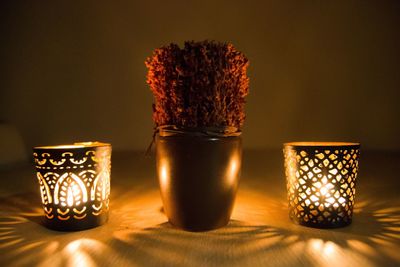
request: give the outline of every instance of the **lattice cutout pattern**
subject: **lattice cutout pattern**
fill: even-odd
[[[77,228],[89,228],[92,223],[96,226],[98,223],[107,219],[109,207],[111,155],[111,146],[106,146],[97,148],[90,147],[66,150],[64,149],[34,149],[34,159],[37,172],[36,175],[39,183],[42,202],[46,219],[53,226],[60,226],[59,228],[66,226],[67,230]],[[84,226],[78,224],[84,221]]]
[[[358,170],[359,146],[347,146],[322,147],[302,146],[298,147],[292,146],[288,146],[284,148],[285,164],[285,170],[286,174],[290,216],[292,220],[300,224],[308,226],[324,228],[330,228],[344,226],[351,223],[354,202],[356,178]]]

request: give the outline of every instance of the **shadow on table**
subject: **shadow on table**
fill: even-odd
[[[155,223],[161,219],[150,221],[155,217],[165,219],[160,211],[159,201],[145,206],[154,195],[144,197],[140,203],[132,198],[140,198],[139,194],[128,193],[115,200],[113,219],[104,226],[80,232],[58,232],[46,229],[41,223],[42,208],[32,203],[41,203],[36,194],[30,193],[16,195],[0,199],[0,266],[13,265],[17,266],[42,264],[52,266],[70,265],[89,266],[132,265],[147,266],[222,266],[287,266],[310,265],[331,266],[336,264],[341,266],[358,265],[368,266],[375,265],[396,265],[400,263],[399,251],[400,233],[400,206],[396,203],[358,201],[355,211],[354,223],[348,227],[331,230],[324,230],[301,227],[288,222],[284,228],[270,225],[254,225],[249,222],[233,220],[225,227],[218,230],[201,233],[194,233],[177,230],[168,223]]]

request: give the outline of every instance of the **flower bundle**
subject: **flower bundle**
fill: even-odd
[[[242,126],[245,118],[244,106],[245,98],[249,90],[249,79],[246,72],[249,65],[248,59],[231,44],[212,41],[186,41],[183,48],[173,43],[155,50],[152,56],[145,61],[148,70],[147,81],[154,96],[153,113],[153,119],[157,127],[171,125],[182,128],[215,127],[236,127],[239,131]]]

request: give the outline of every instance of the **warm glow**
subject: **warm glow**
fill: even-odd
[[[321,195],[325,196],[327,194],[328,190],[326,187],[322,187],[320,190]]]
[[[109,146],[109,144],[95,141],[97,142],[79,142],[71,144],[62,145],[48,146],[42,146],[34,147],[34,149],[68,149],[83,148],[96,147]]]
[[[85,143],[78,143],[71,145],[54,146],[34,148],[34,154],[37,172],[37,177],[39,184],[45,216],[49,225],[53,225],[54,228],[58,228],[58,224],[64,225],[69,228],[75,228],[80,229],[79,224],[74,225],[69,222],[67,224],[63,224],[64,221],[77,220],[82,220],[91,216],[102,216],[102,214],[108,212],[110,185],[110,171],[111,145],[97,142],[87,142]],[[99,225],[94,222],[94,226]]]
[[[328,182],[328,180],[326,176],[322,176],[324,177],[320,181],[313,183],[314,187],[319,189],[320,190],[316,191],[320,193],[317,195],[311,195],[310,199],[314,204],[318,203],[318,205],[321,201],[321,197],[325,199],[325,203],[323,203],[325,207],[328,207],[332,205],[332,204],[336,204],[337,199],[336,201],[335,196],[336,198],[341,195],[339,194],[337,190],[334,197],[332,197],[331,192],[331,191],[334,187],[334,185],[333,184]],[[341,197],[338,201],[342,204],[344,199],[344,198]],[[310,201],[306,201],[307,206],[308,205],[312,204],[311,203]],[[309,175],[307,176],[311,177],[314,175]],[[334,205],[334,207],[338,207],[338,205]]]
[[[67,196],[66,197],[67,201],[66,201],[68,206],[71,207],[75,205],[73,204],[79,205],[80,203],[80,199],[82,198],[81,194],[81,190],[80,190],[78,185],[76,184],[71,184],[68,188],[66,192]],[[77,201],[74,200],[77,199]]]
[[[359,146],[360,144],[361,143],[349,142],[287,142],[289,143],[284,143],[284,146],[311,146],[309,147],[318,146]]]
[[[324,242],[323,240],[319,239],[312,239],[310,240],[309,241],[309,249],[312,254],[318,255],[318,258],[324,260],[331,259],[335,259],[336,256],[338,252],[339,247],[334,243],[330,241]]]
[[[74,196],[73,195],[72,188],[70,187],[68,187],[67,196],[67,202],[68,206],[72,206],[74,202],[73,200]]]
[[[230,166],[230,175],[235,175],[237,170],[237,159],[236,161],[235,159],[231,161]]]
[[[82,181],[79,176],[78,176],[73,173],[64,173],[59,179],[56,184],[54,191],[54,204],[61,204],[61,206],[72,206],[74,202],[78,206],[82,200],[85,204],[88,199],[87,193],[87,189],[85,185]]]
[[[312,226],[326,226],[330,227],[340,225],[344,225],[350,223],[354,201],[355,187],[355,180],[357,176],[358,167],[359,143],[345,143],[307,142],[285,143],[285,166],[289,199],[290,214],[291,218],[301,223]]]
[[[103,179],[103,183],[101,188],[103,189],[101,189],[102,195],[102,200],[105,200],[107,196],[106,194],[107,188],[105,187],[107,187],[105,182],[104,181]]]
[[[305,202],[308,207],[312,202],[315,205],[323,204],[326,207],[330,207],[332,204],[334,208],[335,208],[339,207],[338,202],[342,205],[345,201],[344,197],[340,197],[340,195],[338,191],[335,192],[333,196],[332,195],[332,190],[335,186],[331,183],[329,181],[327,177],[323,176],[324,177],[320,181],[313,183],[313,186],[318,189],[315,195],[314,194],[310,196],[310,200],[307,199]],[[322,201],[323,198],[326,202],[322,203],[321,199]],[[312,177],[312,174],[307,176]]]
[[[228,165],[228,170],[226,174],[226,181],[229,186],[237,180],[236,178],[238,174],[238,172],[240,168],[239,163],[240,165],[240,157],[236,155],[234,155],[231,159]]]
[[[77,240],[73,241],[66,246],[63,251],[65,254],[67,261],[67,266],[77,266],[94,267],[98,265],[96,263],[91,256],[95,252],[100,254],[103,246],[100,242],[93,239],[82,238]]]
[[[166,186],[168,182],[168,161],[165,159],[164,159],[160,161],[160,166],[159,170],[160,170],[159,176],[161,185]]]

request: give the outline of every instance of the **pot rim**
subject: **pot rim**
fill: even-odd
[[[242,132],[238,128],[230,126],[218,126],[206,127],[208,126],[200,127],[182,127],[174,125],[164,125],[162,126],[158,126],[155,131],[160,137],[177,136],[182,136],[205,137],[231,137],[240,136]]]

